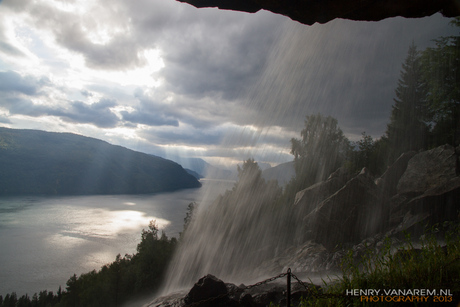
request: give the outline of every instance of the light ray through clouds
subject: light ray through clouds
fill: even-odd
[[[335,20],[324,25],[305,26],[279,15],[264,11],[253,14],[213,9],[200,9],[172,0],[108,0],[85,1],[63,0],[2,0],[0,7],[0,125],[12,128],[28,128],[79,133],[152,154],[199,156],[211,163],[232,164],[253,156],[258,161],[274,164],[291,160],[289,139],[298,135],[306,115],[319,112],[337,117],[341,127],[351,139],[357,139],[363,131],[375,137],[381,136],[386,127],[402,62],[412,41],[421,49],[431,44],[432,39],[453,33],[448,20],[439,15],[421,19],[392,18],[379,22],[358,22]]]

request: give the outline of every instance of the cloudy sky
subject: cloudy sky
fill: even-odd
[[[305,116],[319,112],[336,117],[341,128],[350,139],[357,140],[363,131],[375,137],[381,136],[385,131],[402,62],[412,41],[422,50],[432,44],[432,39],[455,32],[448,24],[449,20],[439,15],[421,19],[392,18],[379,22],[357,22],[337,20],[321,25],[306,26],[279,15],[264,11],[253,14],[213,9],[197,9],[189,5],[169,0],[0,0],[0,126],[14,128],[76,133],[101,139],[133,149],[162,156],[179,155],[200,157],[213,164],[238,163],[249,157],[273,164],[291,160],[289,139],[299,136]]]

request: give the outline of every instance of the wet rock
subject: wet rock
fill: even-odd
[[[399,181],[397,188],[398,194],[392,197],[389,205],[391,209],[390,216],[391,234],[404,231],[413,233],[416,236],[422,235],[425,230],[426,226],[445,221],[450,221],[458,219],[458,212],[460,209],[460,178],[457,174],[456,170],[457,164],[457,156],[453,147],[449,145],[445,145],[434,149],[420,153],[412,157],[409,162],[406,170]]]
[[[452,179],[457,177],[456,170],[457,156],[456,156],[454,147],[448,145],[444,145],[434,149],[422,152],[412,157],[409,162],[406,170],[397,185],[397,194],[403,194],[407,193],[420,195],[431,189],[447,184]]]
[[[387,170],[381,177],[376,180],[376,185],[382,189],[382,193],[388,198],[394,196],[397,192],[397,188],[399,181],[406,170],[409,160],[417,153],[414,151],[410,151],[412,152],[403,153]]]
[[[388,218],[388,213],[382,201],[383,199],[381,189],[374,183],[374,179],[364,169],[359,175],[349,181],[338,191],[323,201],[311,212],[304,218],[304,222],[309,232],[310,237],[330,250],[341,244],[348,242],[358,242],[367,237],[374,235],[383,229],[387,222]]]
[[[403,1],[399,0],[368,0],[364,2],[361,0],[332,0],[328,1],[308,0],[298,0],[294,1],[278,0],[179,0],[177,1],[188,3],[198,8],[205,7],[217,7],[221,9],[226,9],[253,13],[262,9],[287,16],[292,19],[308,25],[316,23],[325,23],[336,18],[356,20],[376,21],[391,17],[399,16],[412,18],[430,16],[440,11],[445,17],[454,17],[460,15],[460,7],[456,0],[407,0]]]
[[[259,307],[268,306],[272,303],[278,304],[284,297],[283,292],[284,292],[286,288],[284,287],[274,287],[269,290],[265,292],[257,294],[253,296],[253,299],[255,306],[261,306]]]
[[[298,216],[302,217],[312,212],[318,205],[321,202],[342,188],[351,177],[343,168],[339,168],[336,172],[332,173],[326,181],[323,181],[313,185],[297,193],[296,195],[294,204],[296,208]]]
[[[291,258],[289,264],[283,268],[283,271],[286,271],[289,266],[293,272],[317,272],[325,270],[325,259],[327,254],[327,250],[323,245],[310,241],[299,248],[297,250]]]
[[[193,306],[217,306],[224,303],[228,301],[228,297],[225,297],[228,293],[225,283],[221,280],[212,275],[208,274],[200,279],[194,285],[187,295],[185,296],[184,301],[187,304],[195,304],[199,302],[203,302],[198,305]],[[219,298],[217,299],[209,300],[213,298]]]

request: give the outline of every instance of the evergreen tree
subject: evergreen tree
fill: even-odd
[[[395,91],[396,96],[386,134],[388,138],[390,147],[390,161],[394,161],[398,156],[404,152],[412,150],[417,150],[426,148],[426,144],[429,128],[426,122],[427,117],[426,110],[426,100],[427,94],[426,85],[423,77],[420,53],[418,52],[413,42],[410,47],[405,61],[402,65],[402,68],[398,85]]]
[[[423,67],[429,88],[428,99],[428,103],[430,116],[433,126],[431,146],[436,146],[448,143],[454,146],[459,145],[460,141],[460,36],[450,36],[437,39],[435,48],[427,48],[423,53]],[[460,17],[458,17],[450,23],[454,26],[460,28]]]
[[[197,207],[197,203],[195,202],[190,202],[188,206],[186,211],[186,215],[184,219],[183,231],[179,233],[180,238],[182,238],[185,232],[189,226],[192,221],[194,212],[195,212],[195,208]]]

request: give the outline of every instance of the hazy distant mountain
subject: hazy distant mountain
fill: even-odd
[[[262,171],[262,177],[266,180],[277,180],[279,185],[283,186],[286,184],[295,176],[294,163],[292,160],[291,162],[283,163],[271,168],[266,169]]]
[[[269,163],[261,162],[257,162],[258,165],[261,170],[264,171],[264,170],[272,168],[270,164]]]
[[[235,176],[232,171],[219,168],[212,165],[200,158],[192,158],[172,156],[168,156],[168,158],[182,165],[186,169],[188,169],[197,173],[203,178],[222,179],[231,179]]]
[[[0,128],[0,195],[45,194],[123,194],[153,193],[201,186],[198,180],[188,173],[177,163],[158,157],[134,151],[120,146],[116,146],[100,140],[69,133],[56,133],[34,130],[21,130]]]
[[[192,170],[185,168],[184,168],[186,172],[193,176],[197,179],[199,179],[197,180],[201,179],[205,177],[200,174]]]

